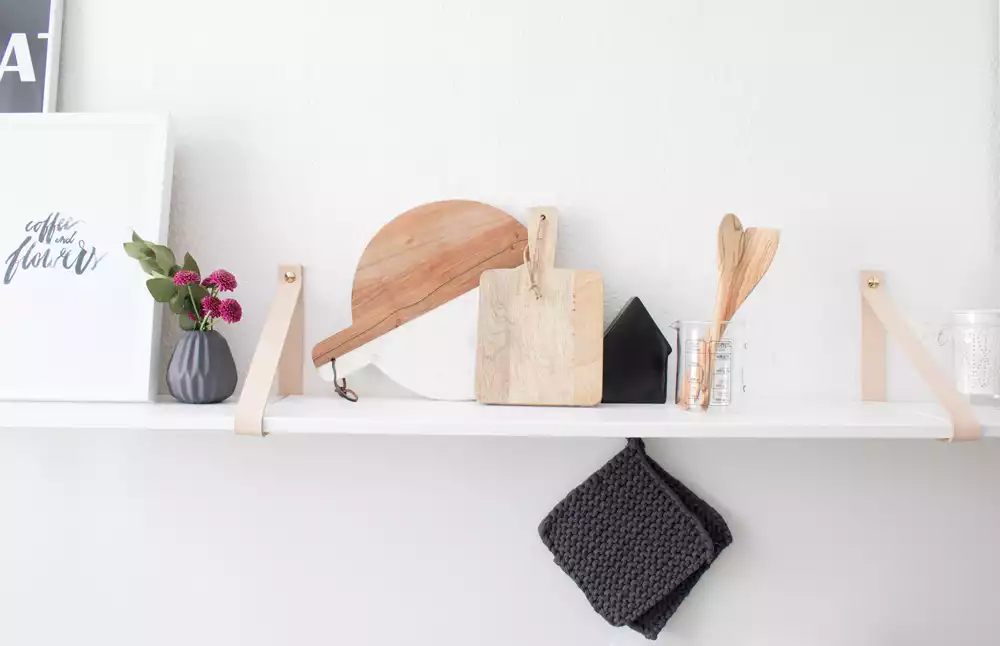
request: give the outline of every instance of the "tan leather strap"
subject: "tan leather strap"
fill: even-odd
[[[279,282],[238,402],[235,418],[235,432],[241,435],[264,436],[263,417],[276,373],[278,377],[278,393],[283,396],[302,394],[303,384],[302,374],[304,349],[303,314],[301,304],[301,295],[303,283],[302,265],[282,265],[279,269]]]
[[[945,374],[909,327],[903,317],[885,293],[885,279],[882,272],[869,270],[861,272],[862,318],[862,399],[868,401],[885,401],[885,333],[894,338],[908,359],[948,413],[953,425],[952,441],[975,441],[981,439],[981,426],[975,411],[964,396],[959,393],[952,382]]]

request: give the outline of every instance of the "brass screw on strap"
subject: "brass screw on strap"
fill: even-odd
[[[294,283],[297,279],[297,275],[291,271],[287,271],[284,275],[284,279],[286,283]]]
[[[867,283],[870,289],[874,289],[878,288],[881,284],[878,277],[873,276],[868,279]]]

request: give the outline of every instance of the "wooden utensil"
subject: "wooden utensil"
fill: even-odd
[[[529,224],[528,251],[523,265],[515,269],[485,271],[481,276],[476,379],[477,400],[483,403],[559,406],[590,406],[599,404],[602,394],[603,356],[603,281],[599,272],[554,268],[559,213],[553,208],[533,209]]]
[[[460,200],[451,200],[426,204],[400,215],[381,229],[373,238],[363,253],[356,270],[352,296],[352,325],[316,345],[312,354],[314,364],[319,367],[475,288],[483,271],[496,268],[515,267],[521,262],[527,241],[527,233],[523,225],[503,211],[479,202]]]
[[[734,214],[727,214],[720,222],[717,241],[717,257],[719,276],[715,306],[713,312],[713,322],[708,339],[701,347],[702,361],[698,364],[705,368],[699,380],[700,403],[703,408],[707,407],[714,368],[715,346],[721,338],[723,322],[731,320],[726,315],[732,287],[738,265],[743,255],[744,233],[741,221]]]
[[[703,408],[709,407],[714,368],[715,352],[712,348],[717,344],[725,330],[722,323],[732,320],[738,310],[766,274],[775,256],[780,240],[780,231],[772,228],[750,228],[745,231],[742,237],[742,254],[731,278],[727,300],[721,314],[717,311],[709,341],[709,369],[706,373],[701,402]]]
[[[769,228],[750,228],[745,231],[742,257],[736,272],[735,287],[731,294],[730,302],[727,306],[727,316],[726,320],[730,320],[735,313],[760,282],[768,270],[775,256],[780,240],[780,230]]]
[[[742,255],[743,237],[743,227],[738,217],[728,213],[720,222],[717,235],[717,261],[719,276],[713,319],[713,330],[728,300],[728,291],[736,268]],[[697,392],[692,393],[690,379],[684,379],[679,404],[684,409],[690,408],[692,400],[696,400],[708,386],[708,369],[711,362],[708,349],[708,342],[714,334],[710,333],[708,340],[700,345],[698,350],[699,356],[698,364],[704,370],[698,377]]]

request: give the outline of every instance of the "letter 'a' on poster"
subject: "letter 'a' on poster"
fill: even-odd
[[[63,0],[0,0],[0,113],[24,113],[55,112],[58,87]]]

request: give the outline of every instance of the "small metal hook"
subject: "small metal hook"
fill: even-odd
[[[353,403],[358,401],[358,395],[352,390],[347,387],[346,378],[341,379],[339,385],[338,382],[336,367],[336,359],[331,359],[331,365],[333,373],[333,386],[336,393],[342,398]]]

